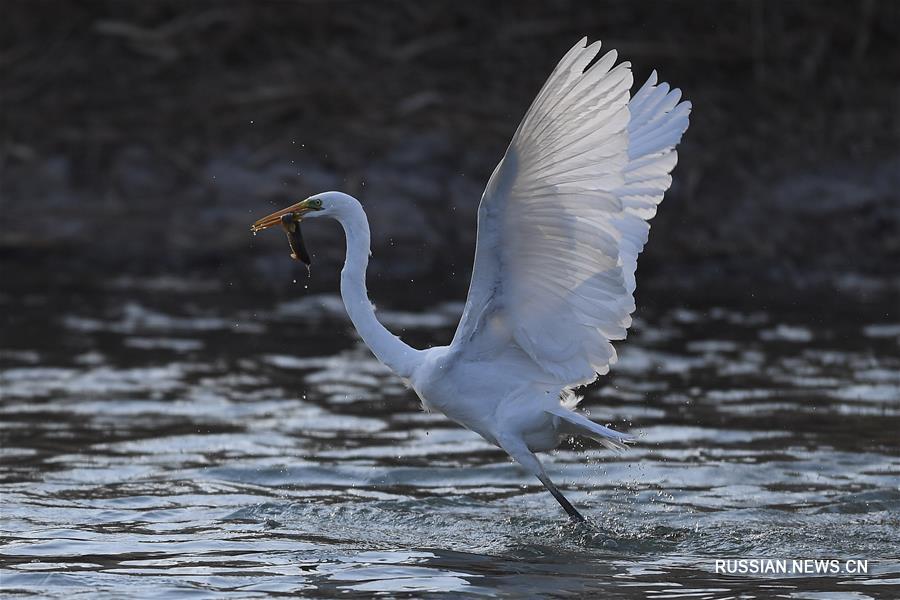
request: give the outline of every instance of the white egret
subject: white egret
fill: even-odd
[[[474,268],[465,308],[451,344],[417,351],[380,325],[366,291],[365,276],[370,253],[370,230],[364,210],[356,199],[339,191],[318,194],[256,221],[253,232],[281,224],[290,233],[294,258],[305,258],[298,222],[327,216],[341,223],[346,237],[346,257],[341,276],[341,292],[347,312],[360,336],[377,358],[413,387],[426,409],[436,410],[499,447],[539,479],[574,521],[585,520],[550,480],[535,453],[556,448],[562,439],[572,435],[586,436],[610,448],[622,448],[633,438],[598,424],[577,411],[573,388],[593,381],[617,361],[611,341],[625,339],[634,307],[636,259],[648,238],[649,223],[671,182],[670,173],[677,161],[675,147],[688,127],[690,102],[680,102],[680,91],[658,82],[655,71],[632,98],[630,63],[617,63],[615,50],[596,60],[601,42],[588,45],[585,37],[564,56],[534,100],[488,182],[480,203]]]

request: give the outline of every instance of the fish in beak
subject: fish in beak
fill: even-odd
[[[302,237],[299,220],[295,218],[293,214],[286,214],[281,217],[282,226],[286,233],[291,251],[291,258],[295,260],[299,260],[309,267],[312,263]]]
[[[308,267],[311,263],[311,259],[303,240],[300,228],[300,222],[305,214],[313,210],[321,210],[321,201],[313,201],[313,199],[307,199],[262,218],[257,221],[250,227],[253,234],[276,225],[280,225],[287,235],[292,259],[301,261]]]

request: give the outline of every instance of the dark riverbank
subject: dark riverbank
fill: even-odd
[[[71,279],[184,275],[281,287],[303,272],[289,261],[280,235],[249,236],[248,224],[274,207],[325,189],[343,189],[363,199],[373,227],[373,286],[415,280],[440,281],[447,293],[464,294],[475,242],[475,209],[483,186],[528,104],[561,54],[583,34],[600,39],[633,64],[637,82],[655,68],[695,103],[672,186],[657,218],[640,270],[641,288],[695,289],[715,284],[764,293],[766,288],[817,288],[864,293],[897,293],[900,258],[900,42],[900,7],[893,2],[839,3],[674,2],[654,5],[524,2],[483,9],[474,3],[435,3],[427,9],[401,3],[214,3],[23,2],[12,4],[0,29],[3,118],[0,254],[5,269]],[[311,285],[330,285],[344,249],[337,229],[318,225],[307,232],[318,272]]]

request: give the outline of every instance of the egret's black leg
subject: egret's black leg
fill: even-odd
[[[498,436],[499,445],[518,462],[536,476],[554,497],[573,521],[580,523],[586,522],[585,518],[576,510],[549,478],[544,470],[542,465],[536,456],[524,443],[520,438],[502,436]]]
[[[574,522],[584,523],[586,520],[570,502],[565,497],[560,491],[545,474],[538,475],[538,477],[542,483],[554,497]]]

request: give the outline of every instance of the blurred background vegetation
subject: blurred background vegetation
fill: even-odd
[[[644,294],[735,291],[756,296],[799,288],[837,290],[853,295],[897,294],[900,284],[900,3],[887,0],[778,2],[724,0],[648,2],[619,1],[399,2],[395,1],[165,2],[12,0],[4,3],[0,29],[0,124],[0,197],[4,217],[0,237],[4,285],[76,285],[119,277],[187,276],[285,290],[305,269],[291,261],[280,233],[251,237],[247,228],[258,216],[322,190],[339,189],[361,198],[372,221],[374,253],[370,283],[413,296],[464,296],[475,243],[475,211],[483,186],[536,92],[562,54],[582,36],[600,40],[632,63],[637,86],[655,69],[693,102],[692,124],[682,145],[672,187],[657,218],[638,272]],[[344,246],[338,228],[316,223],[305,230],[314,259],[311,287],[334,290]]]

